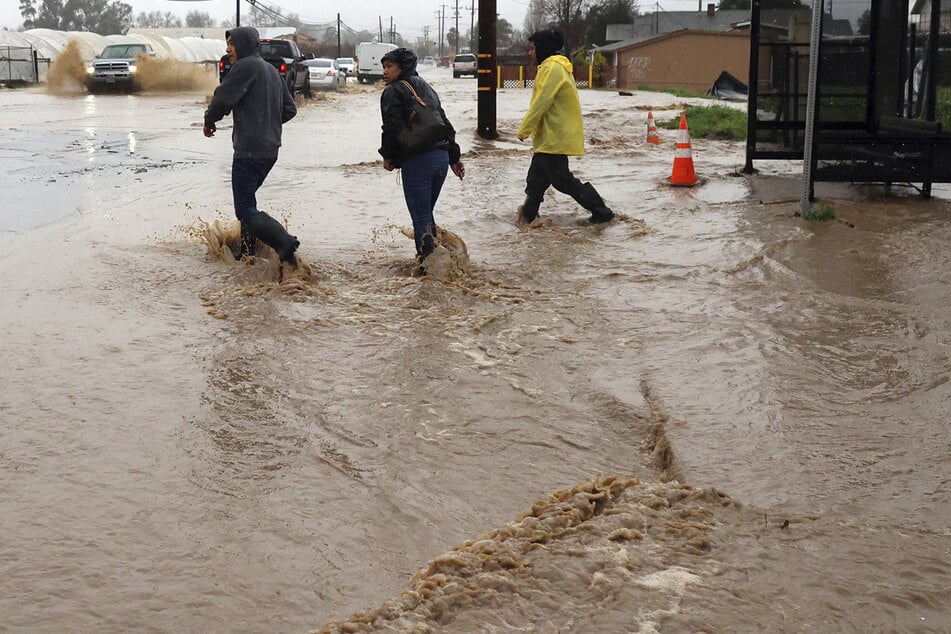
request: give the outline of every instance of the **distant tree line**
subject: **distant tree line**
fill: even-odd
[[[530,0],[522,30],[518,30],[507,20],[500,18],[496,25],[497,49],[500,54],[524,54],[528,47],[527,37],[536,30],[555,27],[563,33],[569,54],[593,45],[605,44],[607,25],[631,23],[639,11],[638,0]],[[206,12],[190,11],[183,20],[171,12],[156,11],[134,15],[130,5],[120,0],[19,0],[20,13],[23,18],[22,29],[43,28],[66,31],[87,31],[102,34],[126,33],[130,28],[200,28],[233,26],[233,19],[216,23]],[[248,16],[241,15],[241,23],[261,27],[282,25],[291,26],[315,38],[319,49],[336,49],[338,36],[342,50],[350,52],[358,42],[381,39],[380,35],[371,31],[358,31],[345,26],[338,35],[336,25],[305,25],[296,15],[252,5]],[[461,28],[457,38],[454,26],[442,35],[443,53],[448,54],[455,52],[457,39],[459,49],[477,50],[478,26],[474,24],[465,33]],[[399,33],[391,31],[382,38],[397,44],[414,47],[420,57],[439,54],[438,37],[430,36],[411,42],[405,41]],[[801,0],[763,0],[769,2],[798,5]],[[749,0],[723,0],[721,7],[730,2],[749,5]]]
[[[24,19],[23,28],[45,28],[66,31],[88,31],[103,34],[125,33],[131,26],[131,6],[118,0],[41,0],[20,0],[20,13]]]
[[[20,15],[24,19],[20,29],[45,28],[64,31],[87,31],[103,35],[124,34],[132,27],[145,28],[205,28],[219,26],[226,28],[233,25],[233,20],[217,24],[207,12],[189,11],[184,20],[170,12],[155,11],[148,13],[142,12],[133,17],[131,6],[120,0],[19,0]],[[252,7],[251,16],[241,16],[243,20],[263,26],[272,25],[274,18]]]

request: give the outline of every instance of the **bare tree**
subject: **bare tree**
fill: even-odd
[[[185,26],[192,28],[209,28],[215,26],[215,22],[207,12],[202,12],[195,10],[187,13],[185,20]]]
[[[135,19],[135,26],[139,28],[178,28],[182,26],[181,18],[170,12],[153,11],[148,13],[140,12]]]
[[[530,0],[530,4],[523,25],[526,32],[530,34],[544,27],[547,23],[542,0]]]
[[[607,26],[611,24],[628,24],[633,22],[635,17],[638,13],[638,3],[634,0],[596,0],[590,7],[586,15],[587,29],[583,43],[601,45],[606,43],[606,34]]]
[[[543,8],[543,15],[548,21],[550,26],[560,31],[565,39],[565,49],[569,54],[573,47],[581,41],[585,28],[585,20],[590,0],[537,0]],[[545,28],[544,25],[537,28]]]

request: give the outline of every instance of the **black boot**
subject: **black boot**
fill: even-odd
[[[256,254],[257,241],[257,237],[251,229],[249,222],[241,222],[240,251],[239,258],[243,258],[247,256],[252,256]]]
[[[518,219],[521,223],[528,224],[538,218],[541,199],[537,199],[532,197],[526,196],[524,203],[518,209]]]
[[[428,230],[422,237],[419,242],[417,250],[417,254],[420,258],[424,259],[432,253],[435,247],[434,230]]]
[[[251,217],[249,224],[251,231],[255,236],[273,249],[278,255],[281,262],[286,262],[296,267],[297,263],[295,252],[299,245],[299,240],[294,236],[289,234],[282,224],[264,212],[258,212]]]
[[[583,183],[581,195],[575,200],[591,213],[590,223],[601,223],[609,221],[614,218],[614,214],[612,210],[607,207],[599,194],[590,183]]]

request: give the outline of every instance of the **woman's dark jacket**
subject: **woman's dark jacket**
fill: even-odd
[[[405,121],[411,105],[415,100],[411,92],[400,80],[407,80],[422,100],[436,107],[446,124],[447,130],[445,138],[434,143],[431,148],[422,151],[444,147],[448,152],[450,165],[460,160],[461,151],[455,140],[455,131],[444,111],[438,96],[433,88],[415,72],[415,67],[407,69],[401,65],[401,73],[398,79],[387,85],[381,96],[382,132],[382,140],[379,152],[384,159],[389,159],[395,167],[399,167],[402,161],[410,156],[398,144],[398,135]]]

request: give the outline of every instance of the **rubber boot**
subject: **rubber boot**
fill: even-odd
[[[251,217],[249,224],[251,231],[255,236],[273,249],[278,255],[281,262],[286,262],[296,267],[297,263],[295,252],[299,245],[299,240],[294,236],[289,234],[282,224],[264,212],[258,212]]]
[[[246,222],[241,222],[241,227],[240,250],[239,258],[243,258],[247,256],[252,256],[256,254],[257,238],[250,227],[250,223]]]
[[[538,218],[540,205],[542,200],[526,196],[524,203],[518,209],[518,222],[525,224],[529,224]]]
[[[589,183],[584,183],[582,187],[582,194],[575,200],[591,213],[590,222],[595,224],[609,221],[614,218],[614,214],[612,210],[607,207],[599,194],[593,186]]]

